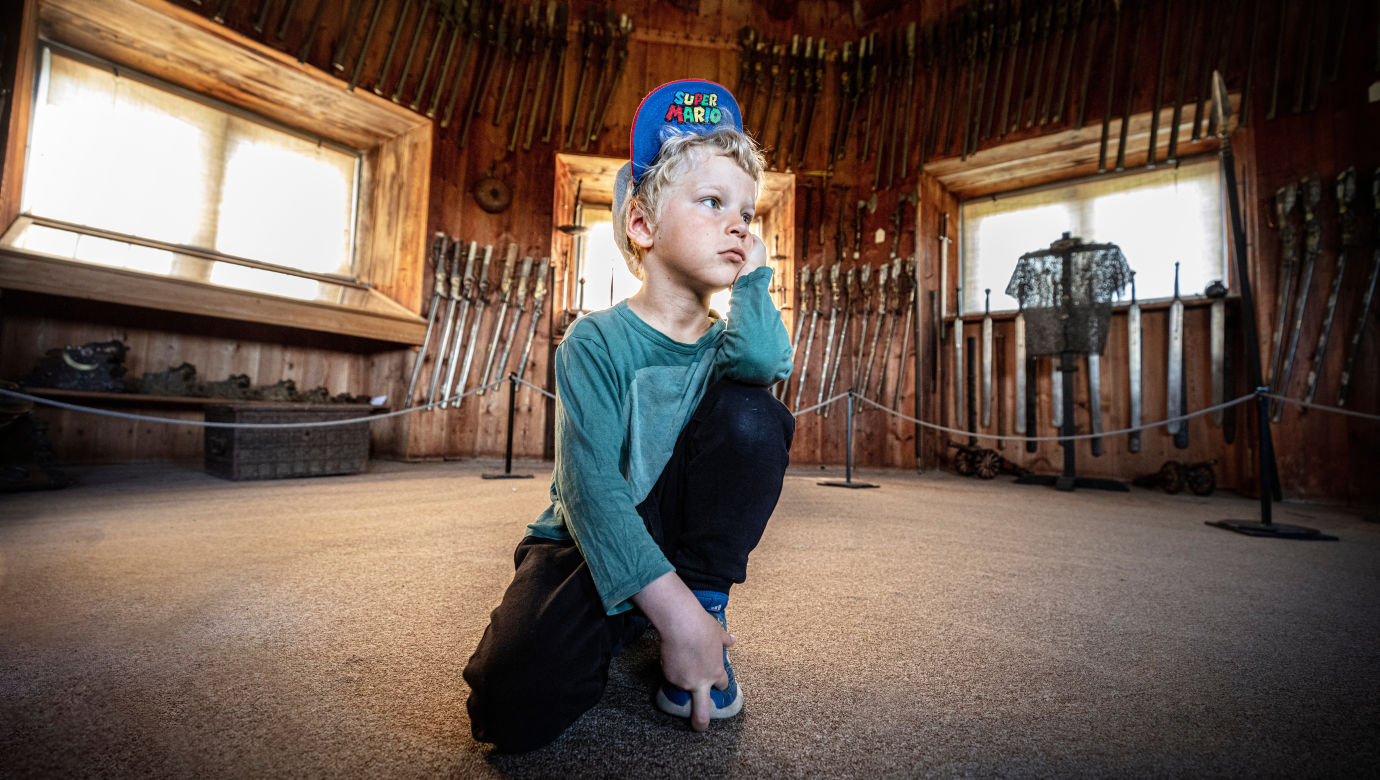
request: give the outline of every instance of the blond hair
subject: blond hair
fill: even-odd
[[[621,240],[617,241],[629,269],[636,278],[643,279],[643,261],[646,250],[630,241],[626,234],[628,218],[634,203],[639,207],[653,228],[659,222],[662,200],[667,189],[683,172],[687,161],[700,158],[694,156],[697,152],[727,156],[737,164],[758,185],[754,197],[759,193],[765,162],[760,148],[755,140],[746,134],[730,127],[722,127],[708,133],[675,132],[663,141],[655,161],[643,171],[641,178],[629,197],[623,199],[623,205],[616,217]]]

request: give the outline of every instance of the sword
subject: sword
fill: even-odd
[[[1063,373],[1061,367],[1061,359],[1051,360],[1051,400],[1052,404],[1051,417],[1051,424],[1062,433],[1063,421]],[[1053,292],[1052,303],[1056,310],[1063,310],[1063,305],[1061,299],[1061,284],[1056,280],[1051,286]],[[1047,279],[1051,272],[1046,270]],[[1061,446],[1065,443],[1061,442]]]
[[[1025,371],[1027,379],[1024,399],[1018,399],[1018,404],[1023,403],[1026,417],[1027,435],[1034,435],[1038,430],[1037,378],[1038,372],[1038,362],[1036,358],[1027,356],[1025,364]],[[1035,453],[1038,449],[1038,442],[1030,439],[1025,442],[1026,453]]]
[[[1167,418],[1178,418],[1184,411],[1185,390],[1184,375],[1184,336],[1183,329],[1184,307],[1179,290],[1179,272],[1180,264],[1175,262],[1175,290],[1169,316],[1167,383]],[[1168,423],[1167,432],[1173,435],[1175,447],[1182,449],[1187,446],[1187,421],[1179,420]]]
[[[954,351],[954,371],[955,427],[962,424],[965,419],[964,410],[965,386],[965,369],[963,349],[964,331],[962,319],[956,316],[953,321]]]
[[[1376,249],[1362,299],[1361,306],[1356,318],[1346,360],[1340,381],[1337,406],[1346,406],[1352,374],[1356,359],[1360,351],[1360,346],[1380,272],[1380,249]],[[1380,168],[1372,176],[1373,217],[1380,218]],[[1380,223],[1373,230],[1373,234],[1380,231]]]
[[[472,363],[475,348],[483,318],[483,314],[490,288],[488,273],[493,250],[492,245],[486,246],[478,281],[473,307],[475,315],[462,364],[457,386],[452,387],[451,394],[458,393],[462,396],[456,399],[456,409],[462,402],[464,393]]]
[[[1341,237],[1332,285],[1322,327],[1314,355],[1314,361],[1308,376],[1308,387],[1305,397],[1305,402],[1312,402],[1324,362],[1338,297],[1345,273],[1349,250],[1354,241],[1357,217],[1352,205],[1355,199],[1355,167],[1349,167],[1337,176],[1336,193],[1338,208],[1338,218],[1341,228]]]
[[[437,389],[440,379],[442,364],[446,356],[444,347],[449,341],[454,323],[454,315],[460,292],[459,275],[458,271],[459,255],[458,251],[459,241],[452,245],[449,281],[449,299],[444,317],[444,322],[437,355],[433,365],[427,400],[428,405],[434,403]]]
[[[1027,379],[1026,368],[1026,334],[1022,300],[1018,300],[1018,311],[1013,324],[1015,347],[1015,394],[1016,398],[1015,423],[1014,429],[1017,434],[1027,434],[1026,401],[1025,403]],[[1022,299],[1024,298],[1024,290],[1019,293]]]
[[[794,351],[798,353],[800,346],[800,338],[806,317],[805,313],[809,306],[809,297],[811,273],[811,269],[803,265],[799,270],[797,287],[800,304],[795,313],[795,330],[791,343]]]
[[[437,231],[433,239],[432,254],[434,273],[433,295],[430,302],[427,325],[422,346],[416,357],[404,402],[405,408],[411,408],[421,368],[430,344],[440,299],[446,296],[446,282],[447,276],[445,270],[446,237],[443,232]]]
[[[532,267],[532,258],[529,256],[524,258],[518,279],[518,287],[516,295],[516,310],[510,323],[503,351],[498,364],[500,377],[505,376],[512,345],[514,339],[526,305],[525,302],[528,290],[528,280]]]
[[[841,273],[840,263],[836,262],[829,269],[829,285],[831,294],[829,323],[827,333],[824,357],[821,366],[823,377],[819,383],[817,403],[823,402],[831,366],[831,357],[834,339],[837,316],[841,303],[840,273]]]
[[[1087,356],[1087,380],[1089,400],[1090,433],[1099,435],[1102,431],[1101,402],[1100,380],[1101,378],[1100,355],[1090,352]],[[1101,457],[1103,449],[1101,438],[1090,438],[1091,453],[1095,457]]]
[[[862,315],[862,322],[858,334],[858,345],[853,366],[853,375],[852,388],[859,387],[863,376],[864,364],[863,358],[867,341],[868,323],[872,308],[872,295],[871,276],[872,266],[864,265],[859,268],[859,299]]]
[[[547,292],[547,277],[550,265],[550,257],[543,257],[540,262],[535,281],[532,311],[529,322],[529,326],[525,344],[517,372],[519,379],[525,375],[534,335],[544,310],[544,303]]]
[[[890,264],[883,263],[878,268],[878,280],[876,289],[877,303],[876,309],[877,315],[871,340],[869,352],[861,384],[859,389],[862,394],[866,396],[876,358],[879,339],[887,309],[887,300],[888,278],[890,271]]]
[[[461,283],[461,302],[452,344],[443,346],[448,356],[448,365],[446,377],[443,381],[444,390],[441,408],[448,408],[453,389],[458,357],[468,313],[474,294],[475,283],[474,272],[474,261],[477,251],[477,242],[471,240]]]
[[[1139,428],[1142,420],[1142,346],[1141,311],[1136,298],[1135,283],[1135,272],[1131,271],[1131,301],[1127,316],[1128,330],[1128,355],[1130,398],[1129,427]],[[1128,450],[1133,453],[1140,452],[1141,435],[1139,430],[1133,430],[1128,435]]]
[[[516,243],[510,243],[505,260],[501,279],[499,296],[501,300],[499,314],[492,329],[489,349],[485,367],[481,376],[479,395],[484,394],[484,386],[488,384],[491,378],[491,373],[498,344],[498,337],[501,333],[505,318],[510,306],[512,291],[512,275],[517,259],[519,248]]]
[[[1287,393],[1311,285],[1312,276],[1321,247],[1321,230],[1315,211],[1321,197],[1321,185],[1318,176],[1314,174],[1300,183],[1303,190],[1303,208],[1306,231],[1304,263],[1294,314],[1295,319],[1288,350],[1281,365],[1275,392],[1283,396]],[[1272,406],[1272,421],[1278,422],[1282,416],[1283,404],[1275,400]]]
[[[1279,277],[1275,324],[1272,339],[1272,358],[1267,383],[1272,388],[1277,388],[1278,367],[1282,359],[1283,333],[1287,319],[1287,308],[1292,298],[1292,286],[1297,249],[1297,235],[1291,216],[1297,201],[1297,185],[1292,183],[1279,189],[1275,197],[1276,214],[1280,232],[1281,254],[1283,261]]]
[[[993,350],[993,322],[990,312],[990,287],[985,290],[986,297],[984,318],[982,322],[982,374],[981,378],[983,395],[982,402],[982,425],[984,429],[990,427],[991,421],[992,388]]]
[[[915,282],[915,261],[913,256],[905,259],[905,286],[908,294],[903,296],[899,303],[905,310],[906,314],[902,330],[903,336],[891,408],[899,411],[902,379],[905,375],[905,370],[910,347],[910,339],[915,322],[914,318],[918,304],[918,294]],[[915,366],[918,372],[918,354]]]
[[[881,402],[883,397],[890,363],[891,348],[893,343],[897,320],[899,316],[902,296],[901,263],[900,258],[896,258],[891,265],[891,282],[887,299],[888,309],[887,313],[888,327],[887,338],[882,356],[882,364],[877,388],[876,401]]]
[[[802,359],[793,410],[798,411],[800,407],[800,400],[805,384],[816,327],[822,301],[822,287],[824,279],[824,270],[822,266],[813,272],[813,304],[807,333],[806,348]]]
[[[844,315],[840,331],[838,335],[838,348],[833,357],[833,363],[828,374],[828,389],[823,394],[828,397],[832,397],[844,349],[848,342],[847,338],[848,328],[852,312],[851,300],[857,288],[857,277],[856,268],[851,268],[846,272],[844,281],[839,291],[843,293],[843,300],[842,307]],[[828,418],[829,406],[822,408],[822,415]]]

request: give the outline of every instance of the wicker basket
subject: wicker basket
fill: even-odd
[[[369,426],[366,422],[345,425],[276,429],[206,428],[204,438],[205,471],[212,475],[233,480],[271,479],[360,473],[366,467],[369,451]],[[205,418],[207,422],[269,423],[314,422],[357,418],[369,414],[369,405],[253,404],[219,404],[206,406]]]

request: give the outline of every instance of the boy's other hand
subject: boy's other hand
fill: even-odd
[[[661,663],[664,676],[669,683],[691,693],[691,727],[697,731],[706,731],[710,720],[710,688],[725,689],[729,682],[723,659],[723,650],[736,642],[703,607],[675,573],[670,572],[655,580],[634,596],[633,601],[648,617],[661,635]]]

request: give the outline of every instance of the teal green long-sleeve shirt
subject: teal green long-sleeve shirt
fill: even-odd
[[[651,537],[636,509],[655,485],[681,432],[711,383],[726,378],[753,385],[769,385],[790,375],[793,354],[786,329],[768,291],[773,270],[764,266],[740,278],[732,287],[729,319],[720,319],[693,345],[675,341],[640,319],[624,301],[607,310],[587,315],[573,324],[555,353],[556,394],[555,462],[550,489],[551,506],[528,527],[528,536],[564,540],[573,539],[588,564],[606,612],[611,615],[631,609],[629,599],[658,577],[675,570]]]

